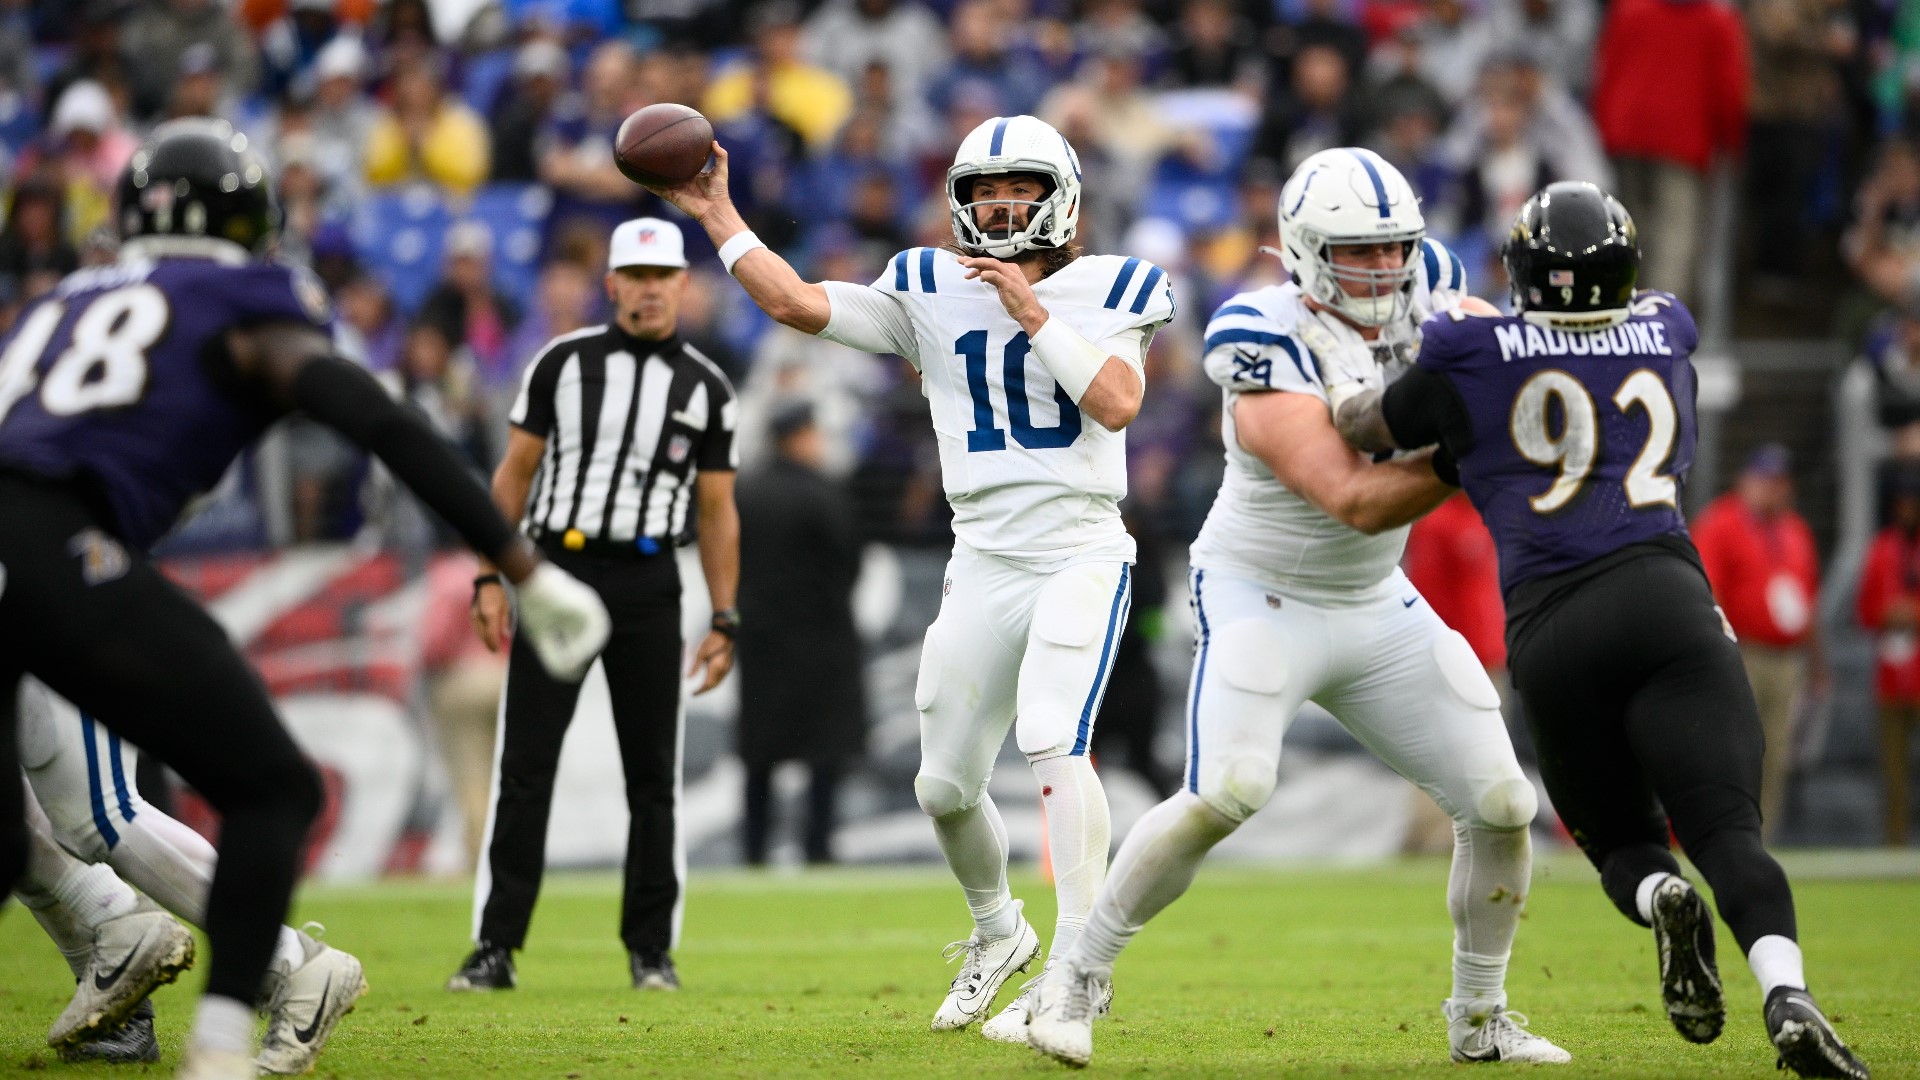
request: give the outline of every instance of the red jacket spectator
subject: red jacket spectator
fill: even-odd
[[[1405,573],[1444,622],[1464,636],[1484,667],[1491,669],[1505,666],[1504,607],[1498,583],[1497,552],[1487,529],[1464,493],[1457,494],[1412,526],[1404,559]]]
[[[1717,600],[1740,641],[1782,648],[1798,645],[1812,627],[1818,584],[1818,559],[1812,533],[1804,519],[1789,507],[1767,516],[1759,512],[1736,489],[1711,502],[1690,528]]]
[[[1870,548],[1862,574],[1857,601],[1860,623],[1878,635],[1877,662],[1877,693],[1882,702],[1920,703],[1920,642],[1915,633],[1916,608],[1920,606],[1920,530],[1895,523],[1882,530]]]
[[[1741,17],[1735,8],[1718,0],[1615,0],[1605,23],[1597,52],[1593,111],[1606,151],[1611,155],[1678,162],[1706,172],[1714,152],[1738,153],[1744,149],[1750,88],[1748,48]]]

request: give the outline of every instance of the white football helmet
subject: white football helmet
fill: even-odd
[[[1419,262],[1413,256],[1424,235],[1424,221],[1413,188],[1394,167],[1370,149],[1334,147],[1307,157],[1284,185],[1278,205],[1279,233],[1287,266],[1308,296],[1363,326],[1383,326],[1408,313]],[[1397,240],[1406,251],[1402,268],[1374,271],[1333,265],[1331,257],[1332,246]]]
[[[954,233],[959,246],[971,252],[1004,259],[1027,250],[1063,248],[1076,234],[1082,171],[1076,154],[1060,131],[1030,115],[992,118],[980,124],[962,142],[947,176],[947,194]],[[1027,206],[1030,215],[1025,228],[1006,236],[990,235],[977,226],[973,207],[983,204],[971,200],[971,180],[977,176],[1032,172],[1050,181],[1053,189],[1039,201],[990,200],[996,204]]]

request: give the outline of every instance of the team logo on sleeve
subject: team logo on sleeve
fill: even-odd
[[[80,558],[82,578],[87,585],[94,586],[115,580],[127,574],[132,561],[123,545],[100,529],[88,527],[75,534],[68,542],[69,553]]]
[[[313,272],[303,267],[293,267],[291,275],[291,282],[295,296],[308,318],[317,325],[323,325],[330,321],[332,314],[331,305],[325,287]]]

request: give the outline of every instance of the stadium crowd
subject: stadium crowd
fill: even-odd
[[[486,467],[501,442],[499,416],[524,361],[548,337],[600,318],[604,238],[613,222],[663,207],[614,170],[609,136],[629,111],[655,100],[700,106],[733,156],[736,196],[757,232],[815,276],[869,280],[900,247],[941,242],[948,229],[940,180],[958,137],[986,116],[1031,111],[1064,130],[1092,175],[1081,235],[1088,250],[1136,253],[1174,271],[1183,315],[1156,345],[1147,408],[1129,439],[1137,518],[1178,544],[1190,537],[1214,490],[1213,399],[1200,385],[1197,333],[1220,298],[1280,273],[1270,257],[1277,186],[1300,159],[1329,145],[1373,146],[1416,181],[1432,233],[1463,253],[1479,294],[1502,296],[1497,246],[1517,204],[1550,179],[1589,179],[1619,190],[1642,222],[1650,283],[1695,296],[1710,173],[1717,159],[1739,162],[1747,182],[1742,298],[1789,305],[1830,294],[1842,224],[1861,299],[1901,308],[1920,296],[1920,168],[1906,130],[1909,97],[1920,84],[1920,20],[1889,0],[1760,0],[1742,5],[1668,0],[919,0],[504,0],[13,0],[0,6],[0,136],[11,198],[0,246],[0,319],[80,262],[105,254],[112,184],[145,128],[166,117],[208,113],[232,118],[277,168],[287,221],[282,253],[313,264],[335,293],[353,352],[424,405]],[[690,334],[738,375],[753,415],[796,393],[816,399],[839,472],[857,474],[871,536],[945,543],[919,397],[897,364],[851,361],[772,326],[723,280],[709,250],[698,254]],[[340,536],[356,527],[358,473],[346,455],[307,451],[295,536]]]
[[[1674,290],[1735,335],[1842,338],[1865,351],[1882,391],[1884,424],[1910,432],[1920,300],[1920,6],[1885,0],[775,0],[0,0],[0,147],[8,198],[0,246],[0,327],[75,266],[110,257],[112,187],[143,132],[167,117],[227,116],[275,166],[285,218],[281,256],[311,264],[336,297],[343,349],[421,407],[487,472],[502,451],[505,413],[526,362],[548,338],[603,319],[607,233],[627,217],[674,212],[621,176],[611,157],[611,134],[634,108],[663,100],[699,106],[731,154],[734,197],[756,232],[814,279],[872,280],[895,251],[950,236],[942,179],[960,136],[990,116],[1031,111],[1071,138],[1089,176],[1079,240],[1091,251],[1140,255],[1173,273],[1180,315],[1152,344],[1145,405],[1128,438],[1131,521],[1148,540],[1182,551],[1211,503],[1221,471],[1217,398],[1200,371],[1201,328],[1223,297],[1280,278],[1274,208],[1280,184],[1299,161],[1328,146],[1368,145],[1397,165],[1420,190],[1429,230],[1463,256],[1476,294],[1505,303],[1498,248],[1517,206],[1550,180],[1589,179],[1618,192],[1641,223],[1646,285]],[[829,472],[851,483],[866,539],[942,548],[950,543],[932,433],[910,369],[773,325],[728,281],[696,228],[688,230],[694,274],[681,326],[741,387],[745,459],[767,453],[769,420],[794,397],[812,402]],[[291,438],[289,541],[348,538],[370,523],[432,534],[423,515],[374,511],[365,462],[327,434],[301,429]],[[1742,202],[1731,244],[1712,244],[1712,202],[1728,190]],[[1716,296],[1703,286],[1717,258],[1736,286]],[[1920,436],[1892,448],[1920,463]],[[1499,664],[1496,630],[1481,658]]]

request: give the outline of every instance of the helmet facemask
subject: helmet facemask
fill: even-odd
[[[950,215],[957,245],[970,252],[1006,259],[1025,251],[1063,248],[1074,236],[1073,206],[1055,166],[1035,159],[1022,159],[988,170],[972,164],[955,165],[949,172],[948,185]],[[1004,199],[973,200],[972,183],[981,176],[1035,174],[1047,190],[1039,200]],[[1022,229],[981,228],[977,208],[1006,207],[1009,224],[1016,216],[1016,207],[1026,207],[1028,217]],[[1062,221],[1067,223],[1063,229],[1056,226]]]
[[[1296,273],[1309,297],[1362,326],[1381,327],[1404,317],[1411,311],[1412,295],[1419,264],[1412,257],[1424,234],[1424,229],[1405,236],[1330,239],[1296,224],[1287,231],[1293,234],[1287,246],[1291,265],[1310,264],[1310,272]],[[1402,266],[1390,268],[1371,269],[1339,264],[1332,258],[1333,248],[1345,244],[1370,244],[1397,241],[1402,247]]]

